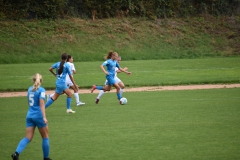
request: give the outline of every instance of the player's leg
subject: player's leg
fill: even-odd
[[[125,86],[123,82],[121,80],[118,84],[120,87],[120,94],[122,98],[122,94],[124,90]]]
[[[48,127],[49,126],[44,126],[46,127],[38,128],[38,129],[42,137],[42,148],[44,159],[48,159],[49,157],[50,147],[49,142]]]
[[[86,104],[85,103],[80,101],[80,98],[78,92],[78,88],[77,88],[73,85],[71,85],[70,88],[74,90],[74,94],[73,94],[75,98],[76,101],[76,105],[79,106]]]
[[[27,118],[26,121],[26,127],[27,125],[26,131],[26,135],[19,143],[16,149],[15,154],[14,152],[11,156],[13,160],[18,160],[18,157],[23,150],[25,149],[28,144],[32,139],[34,134],[35,128],[35,127],[32,121],[30,121],[32,120]]]
[[[120,87],[117,82],[116,84],[115,82],[114,86],[116,89],[116,91],[118,99],[119,101],[121,99],[120,88]]]
[[[105,92],[104,90],[100,90],[100,91],[96,99],[95,103],[98,104],[98,103],[100,99],[103,95]],[[104,85],[107,85],[107,80],[106,80]]]
[[[64,91],[67,96],[67,100],[66,98],[67,104],[67,113],[74,113],[76,112],[72,110],[71,107],[71,102],[72,98],[70,97],[72,97],[72,93],[70,89],[68,88],[67,87]]]
[[[45,105],[45,108],[49,107],[54,101],[58,99],[58,97],[63,93],[60,94],[56,92],[55,92],[51,98],[49,98]]]

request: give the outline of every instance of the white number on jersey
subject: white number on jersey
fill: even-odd
[[[29,106],[33,106],[34,104],[34,97],[33,99],[34,95],[35,94],[30,94],[29,97]]]

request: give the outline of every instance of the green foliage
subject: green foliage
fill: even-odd
[[[225,15],[238,15],[239,13],[240,2],[237,0],[193,0],[150,0],[146,1],[138,0],[74,0],[40,0],[42,1],[34,0],[20,0],[16,1],[8,0],[0,1],[0,20],[9,20],[7,19],[16,20],[29,18],[32,19],[50,19],[63,18],[67,16],[76,17],[87,18],[91,18],[93,16],[99,19],[105,18],[127,16],[139,17],[143,17],[151,19],[161,18],[178,17],[182,17],[193,16],[201,14],[209,14],[214,16]]]
[[[240,89],[237,88],[233,89],[222,89],[200,90],[178,91],[146,92],[127,92],[123,94],[128,98],[128,104],[123,106],[118,103],[115,93],[106,93],[97,106],[94,102],[97,94],[80,94],[81,101],[87,102],[85,106],[77,107],[73,102],[71,108],[76,111],[76,114],[66,114],[66,96],[60,96],[46,111],[48,121],[50,141],[50,157],[53,159],[62,159],[73,160],[80,159],[103,160],[131,160],[135,159],[168,160],[191,160],[196,159],[213,160],[211,159],[224,160],[228,159],[235,160],[240,159],[239,151],[240,133],[239,125],[240,121],[239,117]],[[25,135],[25,118],[28,107],[26,97],[17,97],[13,98],[1,98],[0,111],[0,140],[1,156],[7,159],[15,150],[19,142]],[[41,147],[42,143],[41,137],[37,129],[36,129],[34,138],[20,155],[19,159],[42,159],[42,151]]]
[[[62,52],[66,52],[75,56],[75,61],[102,61],[105,54],[110,50],[114,50],[125,56],[126,60],[132,60],[141,59],[143,60],[150,59],[193,58],[240,55],[240,48],[236,42],[240,40],[238,35],[239,31],[239,18],[227,18],[221,17],[217,18],[211,17],[192,17],[194,18],[173,19],[169,19],[152,21],[136,18],[112,19],[98,20],[94,22],[77,18],[73,18],[65,20],[50,21],[48,20],[26,21],[16,21],[0,22],[0,42],[1,46],[0,51],[0,64],[21,63],[32,63],[55,62],[59,57]]]

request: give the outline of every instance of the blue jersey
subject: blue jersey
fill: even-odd
[[[56,69],[57,78],[56,83],[57,84],[62,84],[64,83],[65,85],[66,79],[67,74],[72,75],[72,73],[70,67],[68,63],[64,63],[63,68],[62,74],[60,75],[58,74],[58,70],[60,67],[60,63],[62,62],[58,62],[52,65],[53,70],[54,69]]]
[[[120,68],[120,67],[116,60],[109,59],[105,61],[102,65],[107,67],[107,71],[109,75],[109,76],[113,76],[113,78],[116,72],[115,70],[116,66],[118,68]]]
[[[45,99],[45,89],[43,87],[39,87],[37,90],[33,90],[32,91],[33,87],[34,86],[29,87],[27,96],[28,100],[28,103],[29,107],[28,112],[26,117],[29,118],[43,118],[43,117],[40,107],[40,99],[46,100]]]

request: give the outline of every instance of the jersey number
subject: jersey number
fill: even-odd
[[[29,106],[33,106],[34,104],[34,97],[33,99],[34,95],[35,94],[30,94],[29,97]]]

